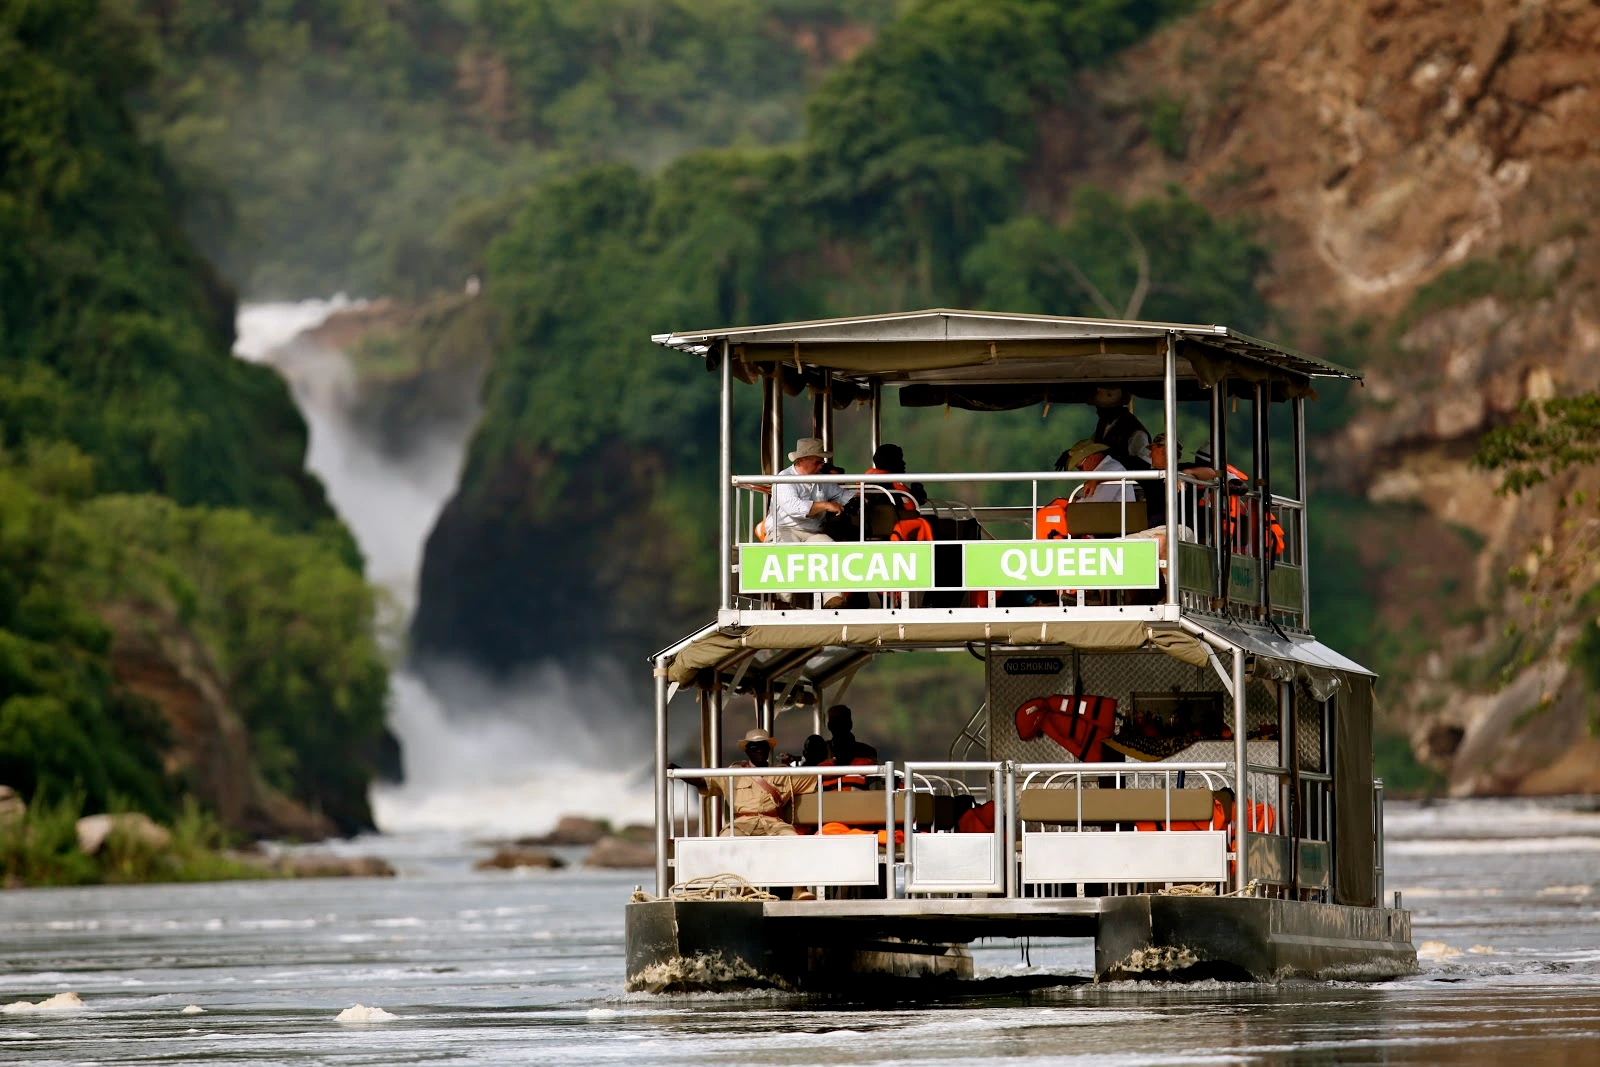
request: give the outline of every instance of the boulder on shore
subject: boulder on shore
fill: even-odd
[[[619,837],[607,837],[598,842],[585,859],[585,866],[596,868],[621,869],[636,869],[653,867],[655,863],[655,850],[653,845],[642,844]]]
[[[114,833],[137,845],[157,851],[163,850],[170,846],[172,838],[170,831],[156,823],[145,814],[136,812],[114,814],[104,813],[80,818],[76,824],[76,833],[79,849],[87,855],[96,855]]]
[[[479,861],[473,867],[478,870],[508,870],[520,868],[549,869],[560,869],[566,866],[565,861],[558,857],[541,849],[524,846],[509,846],[498,849],[493,856]]]
[[[569,814],[561,817],[553,830],[544,835],[519,838],[514,844],[526,847],[557,846],[585,846],[595,844],[610,833],[609,824],[604,820]]]

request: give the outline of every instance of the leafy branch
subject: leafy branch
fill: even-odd
[[[1523,404],[1515,421],[1490,431],[1481,440],[1472,462],[1485,469],[1506,471],[1499,493],[1520,493],[1575,465],[1595,463],[1600,457],[1600,394],[1590,393]]]

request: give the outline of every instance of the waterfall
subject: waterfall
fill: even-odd
[[[477,412],[435,421],[399,454],[384,450],[352,416],[362,388],[348,355],[311,334],[333,315],[363,307],[339,295],[331,299],[242,305],[237,318],[235,356],[272,367],[284,377],[310,430],[306,466],[323,481],[332,505],[351,530],[366,558],[367,576],[380,593],[379,636],[394,665],[389,696],[389,727],[401,743],[405,781],[375,784],[371,799],[378,826],[386,832],[438,830],[512,834],[544,831],[563,813],[579,813],[623,822],[649,820],[651,800],[627,769],[602,762],[617,754],[583,729],[584,709],[603,699],[603,679],[576,683],[553,665],[534,669],[507,683],[491,683],[464,667],[445,667],[429,676],[447,683],[436,687],[406,667],[404,633],[415,606],[422,553],[428,533],[455,488]]]

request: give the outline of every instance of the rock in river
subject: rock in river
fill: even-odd
[[[647,868],[655,865],[655,851],[653,845],[642,844],[615,837],[607,837],[596,844],[584,861],[586,866],[598,868],[626,869]]]
[[[482,860],[475,864],[476,870],[508,870],[520,868],[559,869],[566,865],[562,859],[541,849],[523,846],[509,846],[498,849],[492,857]]]

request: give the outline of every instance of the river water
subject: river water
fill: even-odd
[[[654,996],[623,993],[622,905],[645,872],[474,873],[470,861],[483,853],[456,834],[414,834],[366,839],[343,847],[386,855],[401,870],[398,878],[14,891],[0,895],[0,1001],[37,1000],[70,990],[82,998],[82,1010],[0,1014],[0,1062],[38,1064],[225,1062],[231,1064],[685,1064],[1460,1063],[1515,1062],[1521,1065],[1600,1063],[1600,815],[1575,802],[1455,801],[1430,807],[1392,803],[1388,815],[1387,888],[1402,890],[1419,947],[1430,941],[1420,975],[1382,984],[1201,985],[1075,985],[1011,995],[974,988],[969,996],[917,1002],[849,1003],[784,995]],[[980,974],[1087,973],[1092,962],[1090,941],[1033,943],[1026,963],[1013,943],[974,946]],[[334,1017],[356,1003],[385,1008],[393,1020],[352,1025]]]

